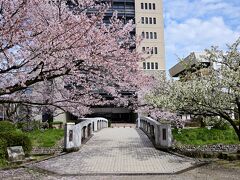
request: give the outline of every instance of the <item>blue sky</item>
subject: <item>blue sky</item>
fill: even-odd
[[[226,44],[230,44],[234,42],[240,35],[240,0],[163,0],[164,6],[164,12],[165,40],[166,62],[166,69],[168,70],[179,61],[178,58],[183,58],[191,52],[200,52],[207,48],[210,48],[212,45],[217,46],[222,49],[226,48]]]

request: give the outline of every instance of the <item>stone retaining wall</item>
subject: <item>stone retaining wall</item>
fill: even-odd
[[[240,151],[240,144],[224,145],[226,144],[217,144],[215,145],[210,145],[198,146],[186,145],[182,146],[178,146],[177,148],[185,151],[194,151],[211,152],[229,152],[233,153],[239,151]]]
[[[215,144],[217,145],[212,145],[196,146],[188,145],[176,146],[176,145],[171,148],[172,151],[177,153],[182,154],[186,156],[198,158],[217,158],[231,160],[235,160],[240,159],[240,144],[238,145],[233,145]]]
[[[34,147],[31,152],[31,155],[41,155],[56,154],[60,154],[63,150],[63,148],[54,148],[40,147]]]

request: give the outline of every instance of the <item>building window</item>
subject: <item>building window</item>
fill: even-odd
[[[158,50],[156,46],[155,49],[155,54],[158,54]]]
[[[153,24],[156,24],[156,18],[153,18]]]
[[[145,52],[146,48],[144,47],[142,47],[142,52]]]
[[[143,25],[144,23],[144,17],[141,17],[141,21]]]
[[[154,32],[154,39],[157,39],[157,32]]]
[[[153,52],[153,48],[151,48],[151,54],[155,53]]]
[[[151,4],[153,5],[153,10],[157,9],[156,8],[155,3]]]
[[[153,32],[150,32],[150,39],[153,39]]]
[[[162,136],[163,138],[161,139],[166,140],[167,138],[167,133],[166,129],[162,129]]]
[[[149,32],[146,32],[146,39],[149,39]]]
[[[148,17],[145,17],[145,21],[147,25],[148,23]]]
[[[142,38],[145,38],[145,34],[146,33],[142,32]]]
[[[73,130],[69,130],[69,141],[73,141]]]
[[[158,69],[158,64],[159,63],[155,62],[155,69]]]
[[[143,69],[146,69],[146,62],[143,62]]]
[[[147,69],[150,69],[150,62],[147,62]]]
[[[141,3],[141,9],[144,9],[144,3]]]
[[[149,24],[152,24],[152,18],[150,16],[149,20]]]
[[[149,3],[149,9],[152,9],[152,5],[153,4]]]
[[[151,53],[149,51],[149,47],[146,48],[147,54]]]
[[[148,9],[148,5],[149,4],[145,3],[145,9]]]
[[[151,69],[154,69],[154,64],[155,63],[151,62]]]

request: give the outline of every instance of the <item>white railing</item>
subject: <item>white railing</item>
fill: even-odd
[[[157,149],[158,148],[165,149],[171,147],[172,143],[172,137],[171,124],[167,123],[161,123],[149,117],[146,117],[142,116],[137,119],[137,127],[139,128],[148,135],[148,136],[153,142],[153,143]]]
[[[108,120],[104,118],[98,117],[94,118],[83,118],[79,120],[82,121],[76,124],[74,123],[67,123],[66,122],[64,132],[65,130],[64,141],[64,150],[67,151],[74,151],[79,149],[83,141],[90,138],[92,135],[94,131],[98,131],[104,128],[107,128],[108,126]]]

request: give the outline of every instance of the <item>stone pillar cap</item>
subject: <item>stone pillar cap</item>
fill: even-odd
[[[73,122],[69,123],[65,123],[68,125],[75,125],[75,123],[71,123]]]

